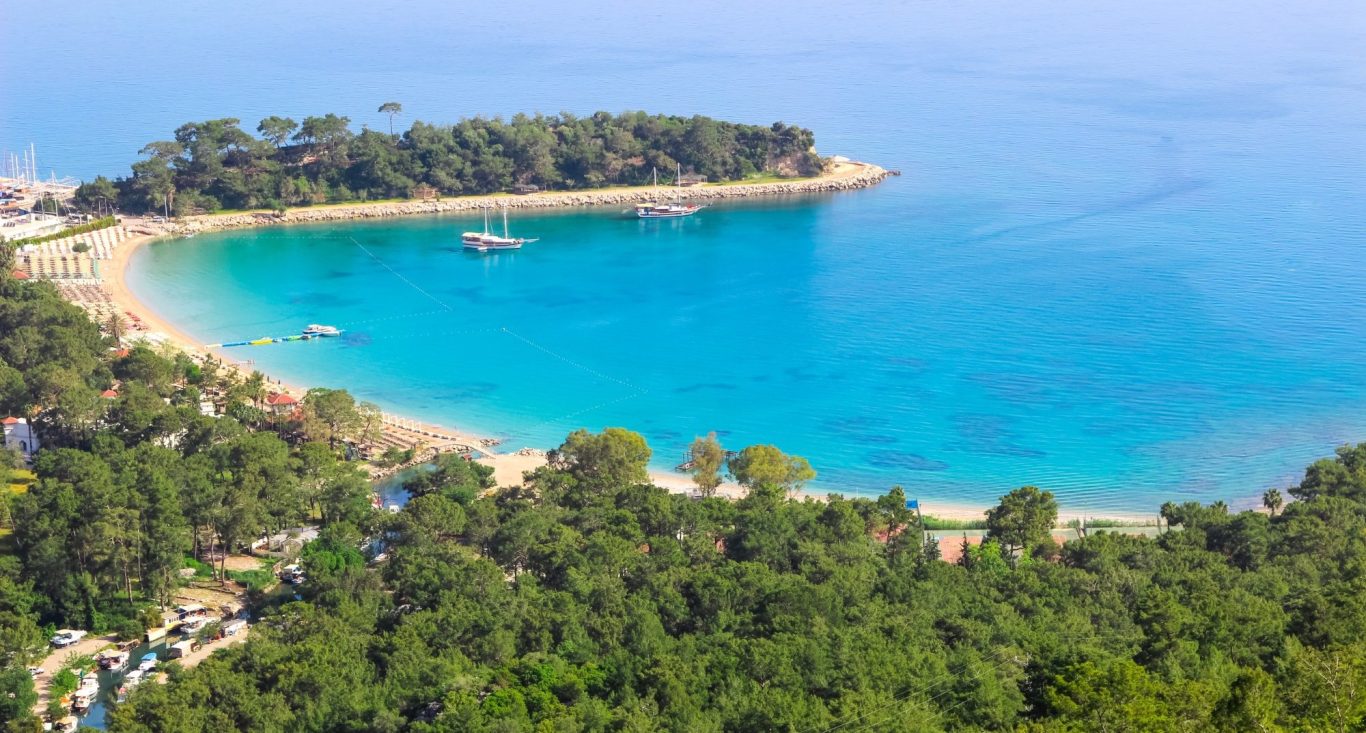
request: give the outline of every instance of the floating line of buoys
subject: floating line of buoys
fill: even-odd
[[[246,340],[206,345],[206,348],[223,348],[243,346],[254,346],[299,341],[304,341],[331,336],[341,335],[341,329],[332,333],[324,334],[300,334],[282,337],[267,337],[251,340]]]

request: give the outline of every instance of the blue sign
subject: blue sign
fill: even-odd
[[[906,508],[912,510],[918,510],[918,500],[914,499],[908,499],[906,502]]]

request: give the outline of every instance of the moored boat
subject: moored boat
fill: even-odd
[[[111,671],[119,671],[125,669],[129,661],[129,653],[125,651],[108,650],[108,651],[100,652],[97,656],[98,665],[103,669]]]
[[[74,711],[82,714],[88,711],[93,704],[99,692],[98,680],[95,674],[91,673],[82,679],[79,688],[72,694],[72,706]]]
[[[306,338],[339,336],[342,332],[341,330],[329,325],[311,324],[301,331],[301,335]]]
[[[138,671],[145,673],[153,670],[158,665],[158,658],[155,652],[149,652],[142,657],[139,664]]]
[[[481,252],[519,249],[525,244],[534,242],[538,239],[518,238],[511,237],[509,232],[507,207],[503,206],[503,216],[504,234],[500,236],[493,234],[490,230],[488,214],[488,207],[484,207],[484,232],[466,232],[462,234],[462,243],[465,248]]]
[[[642,203],[635,206],[635,212],[638,218],[644,219],[665,218],[675,218],[688,216],[697,213],[703,206],[694,204],[678,204],[672,203],[666,204]]]
[[[676,164],[675,192],[675,201],[667,203],[658,203],[653,201],[639,203],[634,208],[636,216],[642,219],[675,218],[693,215],[703,208],[703,205],[683,203],[681,199],[681,165]],[[657,193],[658,187],[658,181],[657,170],[653,170],[654,186]]]

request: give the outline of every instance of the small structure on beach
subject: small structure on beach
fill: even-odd
[[[11,416],[3,418],[3,442],[6,449],[17,451],[26,462],[31,462],[33,455],[39,450],[39,441],[31,426],[25,418]]]
[[[538,193],[542,190],[540,187],[534,184],[524,183],[513,185],[512,191],[511,192],[517,195],[526,195]]]
[[[265,403],[270,412],[277,416],[283,416],[291,414],[298,406],[300,400],[286,393],[271,393],[266,398]]]
[[[709,180],[707,176],[695,173],[690,173],[686,174],[681,174],[678,178],[678,185],[685,186],[698,186],[706,183]]]
[[[434,187],[425,183],[420,183],[410,189],[410,197],[417,200],[426,201],[432,200],[438,198],[440,192]]]

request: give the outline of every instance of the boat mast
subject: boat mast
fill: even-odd
[[[504,234],[504,239],[510,239],[509,231],[508,226],[508,207],[504,204],[502,214],[503,214]]]
[[[676,162],[675,193],[675,204],[681,204],[681,163]]]

